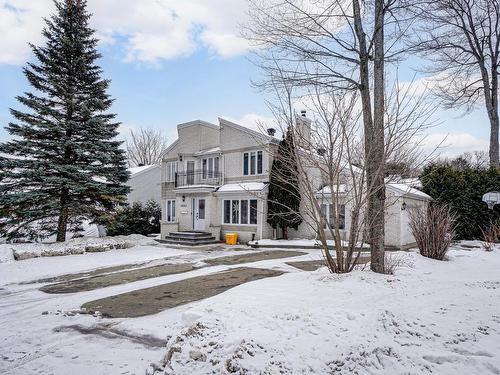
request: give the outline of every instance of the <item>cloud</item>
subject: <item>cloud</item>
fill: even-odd
[[[49,12],[53,11],[53,6],[51,1],[47,0],[0,0],[0,32],[2,36],[0,39],[0,63],[7,64],[17,64],[24,63],[29,56],[31,51],[27,42],[37,44],[41,43],[43,39],[41,33],[43,25],[43,17],[47,16]]]
[[[431,152],[435,150],[438,155],[444,158],[451,158],[456,157],[466,152],[479,151],[487,151],[489,148],[489,144],[488,140],[474,136],[468,133],[451,133],[447,134],[443,133],[434,133],[427,136],[424,141],[423,146],[426,151]]]
[[[237,124],[262,133],[266,132],[268,128],[272,127],[277,128],[275,119],[273,117],[269,117],[253,113],[248,113],[239,118],[234,118],[230,116],[223,116],[221,117]]]
[[[152,64],[158,64],[165,60],[190,55],[200,48],[206,48],[214,54],[221,57],[232,57],[245,53],[248,48],[247,42],[239,36],[239,24],[245,21],[246,13],[246,0],[238,0],[88,0],[88,9],[93,14],[91,25],[95,28],[102,43],[115,43],[123,47],[125,61],[134,61]],[[43,40],[41,34],[44,17],[48,17],[54,10],[52,0],[0,0],[0,31],[2,35],[0,42],[0,63],[13,64],[23,64],[30,55],[29,42],[40,44]]]

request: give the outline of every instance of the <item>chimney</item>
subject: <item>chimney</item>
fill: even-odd
[[[300,147],[308,149],[310,148],[311,138],[311,120],[306,117],[306,111],[302,110],[300,116],[296,116],[295,133],[296,144]]]
[[[268,128],[267,131],[268,135],[274,137],[275,133],[276,133],[276,129],[272,128]]]

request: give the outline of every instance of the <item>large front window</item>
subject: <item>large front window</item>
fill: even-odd
[[[258,175],[263,173],[263,151],[250,151],[243,153],[243,175]]]
[[[228,199],[223,202],[223,224],[250,225],[257,225],[257,199],[236,199],[230,200]]]

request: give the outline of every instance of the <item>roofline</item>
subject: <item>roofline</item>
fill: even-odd
[[[403,193],[402,196],[405,197],[409,197],[414,199],[426,201],[430,201],[434,199],[433,198],[427,194],[417,189],[408,186],[409,189],[414,189],[426,195],[426,197],[423,196],[418,194],[415,194],[410,191],[405,191],[394,186],[389,183],[386,184],[387,189],[394,191],[398,191]]]
[[[220,124],[220,126],[229,126],[239,130],[247,133],[248,134],[257,138],[261,138],[269,143],[279,143],[278,139],[268,135],[259,132],[241,125],[235,123],[225,119],[219,117],[218,119]]]
[[[173,149],[178,143],[179,139],[177,138],[176,140],[167,147],[164,153],[165,154],[166,154],[172,150],[170,149]],[[162,159],[164,159],[163,157]]]
[[[149,168],[145,168],[142,170],[133,174],[131,173],[130,173],[130,177],[134,177],[143,174],[145,172],[150,170],[154,168],[153,167],[161,168],[161,166],[157,164],[152,164],[147,166]],[[130,172],[130,169],[128,169],[129,171]],[[134,168],[133,166],[132,168]]]
[[[177,125],[177,129],[181,129],[187,127],[198,125],[201,125],[206,126],[215,130],[219,130],[219,126],[203,120],[197,119],[198,120],[188,121],[190,122],[181,123]]]

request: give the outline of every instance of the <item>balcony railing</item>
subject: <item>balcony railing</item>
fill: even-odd
[[[214,171],[206,170],[197,170],[193,171],[177,172],[175,175],[175,188],[197,185],[205,185],[216,186],[221,185],[222,181],[222,173]]]

